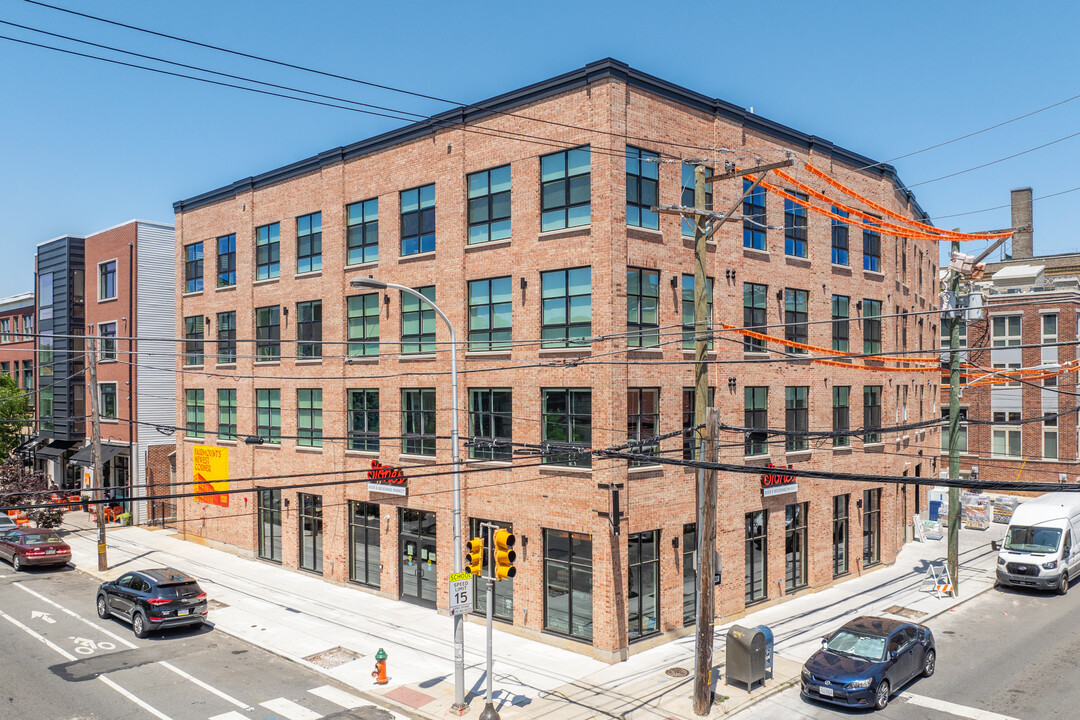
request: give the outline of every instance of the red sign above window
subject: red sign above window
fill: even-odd
[[[368,487],[369,491],[404,496],[407,491],[406,485],[407,480],[401,469],[385,465],[376,460],[371,460],[371,469],[367,471]]]
[[[769,497],[775,495],[797,492],[798,488],[796,476],[780,472],[768,472],[763,474],[761,480],[764,497]],[[786,469],[791,470],[794,466],[778,467],[770,463],[765,468],[780,470]]]

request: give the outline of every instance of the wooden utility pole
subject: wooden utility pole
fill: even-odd
[[[953,482],[949,487],[947,566],[955,597],[959,595],[958,560],[958,542],[960,513],[959,502],[959,491],[954,482],[959,478],[959,426],[960,358],[959,345],[961,317],[959,298],[961,275],[959,271],[953,269],[949,282],[949,290],[952,294],[953,309],[949,320],[950,338],[949,409],[949,477]],[[959,252],[959,241],[952,241],[952,252]]]
[[[712,701],[711,676],[713,661],[715,604],[715,558],[717,515],[718,473],[716,469],[699,470],[699,482],[702,486],[698,495],[700,503],[698,514],[700,523],[697,529],[698,545],[698,612],[697,623],[694,698],[694,712],[698,715],[710,714]],[[704,420],[705,437],[702,446],[702,461],[718,463],[719,443],[718,429],[720,416],[717,408],[709,407]]]
[[[90,326],[91,333],[86,337],[89,345],[88,360],[90,380],[93,461],[93,483],[96,490],[93,500],[97,501],[96,512],[98,531],[98,571],[104,571],[108,569],[106,550],[105,500],[101,456],[100,423],[97,375],[97,352],[95,334],[97,328]]]

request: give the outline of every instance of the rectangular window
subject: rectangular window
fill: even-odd
[[[1022,434],[1020,425],[995,426],[992,429],[992,455],[1000,457],[1022,457]],[[994,423],[1019,422],[1022,415],[1018,412],[1011,412],[993,411],[992,416]]]
[[[8,318],[0,319],[0,343],[6,343],[11,342],[12,338],[11,333],[11,320]]]
[[[1042,457],[1045,459],[1058,459],[1058,430],[1056,418],[1054,420],[1044,422],[1042,433]]]
[[[681,300],[683,341],[682,346],[684,350],[692,350],[696,349],[695,310],[695,275],[682,275],[682,293]],[[712,336],[713,324],[713,278],[706,278],[706,312],[707,324],[706,329],[709,334],[707,344],[707,350],[711,351],[714,345]]]
[[[229,234],[217,238],[217,288],[236,286],[236,234]]]
[[[436,336],[436,314],[432,306],[436,300],[436,286],[423,286],[415,289],[425,298],[431,301],[431,305],[412,294],[401,292],[401,321],[402,325],[401,336],[401,354],[434,353],[436,350],[435,342]]]
[[[958,418],[957,427],[956,446],[957,452],[964,453],[968,452],[967,421],[967,408],[960,408],[960,417]],[[941,451],[943,455],[949,452],[949,408],[946,407],[941,409],[941,419],[942,423],[941,434]]]
[[[690,430],[695,426],[696,408],[696,388],[683,388],[682,393],[683,445],[683,458],[689,460],[698,458],[698,451],[697,434]],[[715,388],[710,386],[707,390],[707,406],[714,406]]]
[[[347,297],[347,330],[349,342],[347,352],[350,357],[365,356],[375,356],[379,354],[380,317],[379,293],[373,293],[364,295]]]
[[[881,302],[877,300],[863,300],[863,340],[864,344],[863,353],[868,354],[876,354],[882,352],[881,337]]]
[[[428,185],[400,192],[401,255],[405,256],[434,251],[436,246],[435,211],[435,184]]]
[[[505,461],[512,460],[512,393],[511,389],[474,388],[469,390],[470,458],[479,459]]]
[[[217,389],[218,405],[218,440],[237,440],[237,393],[236,389]]]
[[[850,316],[850,298],[842,295],[832,295],[832,348],[835,352],[850,352],[850,328],[848,320]]]
[[[378,504],[369,502],[349,501],[350,569],[349,580],[376,589],[380,588],[380,513]]]
[[[659,295],[659,271],[627,268],[627,347],[656,347],[659,343],[658,317]]]
[[[42,321],[53,318],[54,291],[53,273],[43,273],[38,276],[38,293],[37,297],[38,307],[38,316]]]
[[[808,547],[807,542],[807,522],[808,502],[788,504],[785,508],[785,591],[790,593],[807,586]]]
[[[761,333],[766,333],[766,303],[767,285],[744,283],[743,287],[744,309],[743,325],[746,329]],[[747,336],[743,338],[744,352],[766,352],[766,340]]]
[[[846,432],[850,430],[850,386],[834,386],[832,391],[833,407],[833,429],[834,433]],[[835,435],[832,440],[833,447],[845,447],[850,445],[850,435]]]
[[[256,326],[256,361],[271,361],[280,359],[280,330],[279,307],[275,305],[257,308],[255,312]]]
[[[881,425],[881,416],[882,408],[881,404],[882,386],[864,386],[864,409],[863,426],[865,431],[864,438],[864,443],[869,444],[881,442],[881,434],[877,430]]]
[[[469,341],[468,350],[473,351],[509,351],[512,347],[512,314],[513,298],[511,276],[489,279],[476,280],[468,282],[469,300]]]
[[[22,319],[23,323],[23,328],[24,338],[28,340],[33,338],[35,324],[33,315],[24,315]]]
[[[784,292],[785,314],[785,340],[806,345],[808,341],[808,311],[809,291],[785,288]],[[808,351],[804,348],[787,347],[785,351],[789,354],[804,354]]]
[[[785,404],[786,438],[786,451],[801,451],[809,448],[809,440],[807,435],[791,434],[795,433],[805,433],[809,432],[808,423],[808,401],[809,387],[785,387]]]
[[[185,344],[184,365],[204,365],[204,319],[202,315],[185,317]]]
[[[42,430],[51,431],[54,426],[52,418],[54,413],[54,389],[52,385],[45,385],[40,389],[39,396],[39,409],[41,417],[41,421],[40,425]]]
[[[544,529],[544,627],[546,631],[590,642],[593,637],[593,614],[592,541],[589,535]]]
[[[767,401],[768,387],[744,387],[744,427],[753,429],[746,432],[745,449],[745,456],[753,456],[764,455],[768,453],[767,412]]]
[[[881,238],[878,232],[863,228],[863,269],[874,272],[881,272]],[[874,225],[869,220],[866,224]]]
[[[32,392],[34,389],[34,381],[33,360],[23,360],[23,389],[27,392]]]
[[[43,331],[39,334],[38,341],[38,360],[40,367],[39,374],[44,377],[53,376],[54,372],[53,368],[54,358],[54,338],[51,332],[47,331]]]
[[[221,364],[236,363],[236,311],[227,311],[217,313],[217,362]]]
[[[848,512],[849,494],[841,494],[833,497],[832,544],[833,572],[834,578],[846,574],[849,570],[849,555],[848,548],[849,526],[849,517]]]
[[[185,293],[202,292],[204,286],[203,269],[203,242],[198,242],[184,246],[185,258]],[[111,279],[108,284],[112,287],[113,297],[115,297],[115,263],[107,263],[100,266],[104,275],[105,266],[112,264]],[[103,283],[101,287],[102,293],[107,289]],[[102,283],[106,278],[102,277]]]
[[[280,444],[281,440],[281,414],[280,389],[256,389],[256,431],[259,438],[265,443]]]
[[[321,223],[321,212],[311,213],[297,218],[297,274],[322,270],[322,246]]]
[[[204,390],[200,389],[186,389],[185,394],[186,424],[185,429],[188,436],[195,438],[202,438],[205,430],[204,405]]]
[[[99,383],[99,393],[100,415],[102,419],[117,419],[117,383]]]
[[[992,318],[992,341],[993,347],[1005,347],[1018,346],[1022,343],[1021,334],[1021,315],[1014,315],[1012,316],[996,316]]]
[[[434,389],[406,389],[402,391],[402,452],[406,454],[432,456],[436,454],[435,436],[436,432],[436,395]]]
[[[881,526],[880,528],[881,514],[880,502],[881,494],[881,489],[863,490],[863,564],[864,568],[880,563]]]
[[[681,205],[685,207],[695,207],[695,166],[683,162],[681,173]],[[685,216],[682,220],[682,236],[695,236],[695,221]],[[713,198],[712,183],[705,183],[705,210],[709,211],[713,210]],[[712,170],[706,167],[706,177],[712,176]]]
[[[626,150],[626,207],[627,225],[654,229],[658,229],[658,214],[651,209],[658,204],[658,154],[627,145]]]
[[[348,394],[348,433],[348,449],[370,452],[377,452],[379,448],[379,389],[349,389]]]
[[[323,442],[322,395],[322,389],[297,389],[297,396],[297,445],[308,447],[322,447]]]
[[[186,292],[202,290],[202,242],[185,246],[185,268]],[[117,260],[111,260],[98,264],[99,277],[98,282],[98,300],[104,300],[117,299]]]
[[[550,271],[541,273],[542,297],[542,348],[576,347],[588,344],[591,333],[592,301],[591,290],[591,267]]]
[[[99,360],[104,362],[117,360],[117,323],[113,322],[104,322],[98,324],[98,329],[100,340]]]
[[[768,592],[767,583],[767,515],[765,510],[747,513],[745,517],[745,603],[748,605],[765,600]]]
[[[511,165],[505,165],[500,167],[468,175],[468,244],[475,244],[511,238]]]
[[[282,559],[281,548],[281,490],[261,490],[257,492],[258,512],[259,558],[279,563]]]
[[[995,377],[1003,379],[1007,375],[1008,371],[1018,371],[1020,368],[1020,363],[992,363],[992,369],[1003,373]],[[1018,377],[1015,373],[1011,377],[1015,378],[1011,381],[999,383],[999,387],[1010,388],[1020,388],[1021,384]]]
[[[849,224],[836,219],[831,219],[831,260],[832,264],[848,266],[850,264],[849,257]],[[848,218],[848,213],[835,206],[831,208],[832,213],[844,218]]]
[[[280,276],[280,223],[273,223],[256,228],[256,280],[276,278]]]
[[[514,583],[512,578],[494,583],[492,617],[513,623],[513,591]],[[487,606],[486,601],[486,581],[474,575],[474,613],[482,616],[486,615]],[[470,518],[471,537],[479,537],[484,538],[485,546],[488,542],[487,530],[482,527],[482,523],[489,522],[512,532],[512,524],[502,522],[496,523],[478,518]],[[490,574],[491,556],[486,550],[483,554],[482,569],[483,574]]]
[[[368,200],[351,204],[346,207],[347,263],[349,265],[377,262],[379,258],[378,245],[378,198]]]
[[[543,408],[543,442],[554,444],[555,451],[565,449],[564,453],[553,452],[543,456],[542,463],[559,465],[591,467],[591,455],[587,452],[576,451],[567,445],[589,448],[592,441],[591,424],[592,414],[590,389],[546,389],[542,391]]]
[[[802,258],[807,258],[807,212],[806,207],[793,200],[785,199],[785,213],[784,217],[785,237],[785,255]],[[806,196],[800,193],[790,192],[792,196],[800,200],[806,201]]]
[[[743,201],[743,247],[764,251],[766,249],[766,190],[759,185],[750,192]],[[753,183],[744,178],[743,184],[744,192],[749,191]]]
[[[587,146],[546,155],[541,157],[541,231],[544,232],[572,227],[589,225],[591,221],[591,199],[590,148]]]
[[[689,523],[683,525],[682,552],[683,608],[683,621],[684,627],[692,625],[696,623],[697,578],[696,565],[697,541],[696,523]]]
[[[660,534],[657,530],[628,535],[628,639],[631,641],[659,633]]]
[[[1042,314],[1042,344],[1056,343],[1058,338],[1058,315],[1055,313]]]
[[[660,390],[656,388],[627,388],[628,442],[631,446],[630,453],[649,455],[657,455],[659,446],[654,439],[659,421],[659,398]],[[629,461],[629,466],[633,467],[654,464],[650,460],[635,459]]]
[[[299,568],[320,573],[323,569],[323,517],[322,496],[299,492],[298,496],[299,512]]]
[[[299,358],[316,358],[322,356],[322,304],[321,300],[297,303],[297,353]]]

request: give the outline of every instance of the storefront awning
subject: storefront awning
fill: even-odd
[[[93,464],[93,444],[88,444],[82,448],[69,459],[69,463],[86,467],[91,467]],[[102,443],[101,448],[101,463],[103,464],[109,461],[117,455],[124,452],[128,449],[126,445],[122,446]]]
[[[51,440],[48,445],[37,450],[37,457],[47,459],[58,459],[66,452],[72,448],[78,443],[75,441]]]
[[[25,437],[19,445],[14,448],[13,453],[20,454],[28,454],[37,445],[45,441],[38,434],[33,434]]]

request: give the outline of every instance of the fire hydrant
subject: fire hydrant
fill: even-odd
[[[375,659],[376,661],[375,670],[372,671],[371,675],[375,680],[377,684],[388,684],[387,669],[387,654],[381,647],[376,654]]]

